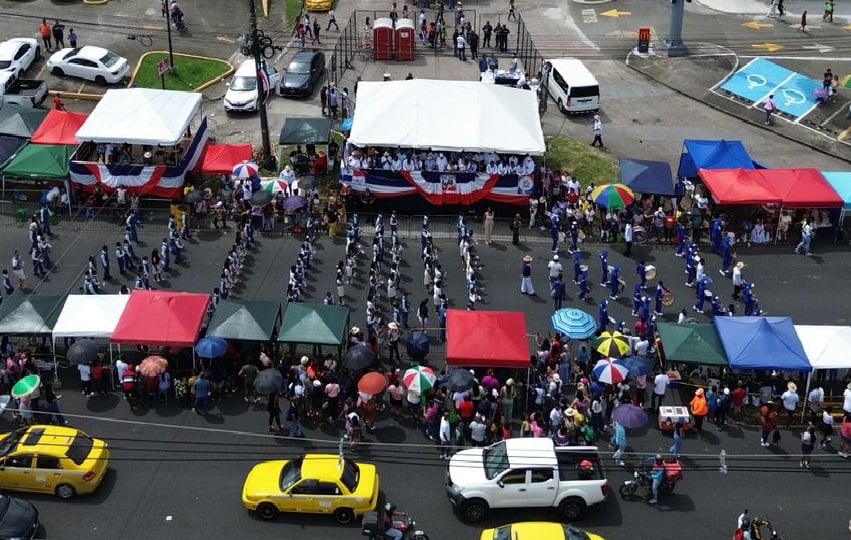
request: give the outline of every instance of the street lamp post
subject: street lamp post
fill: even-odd
[[[686,0],[682,0],[678,1],[674,0],[672,6],[672,10],[669,34],[665,42],[667,49],[668,57],[682,57],[688,55],[688,49],[682,39],[682,34],[683,20]]]
[[[162,15],[166,21],[167,34],[168,38],[169,62],[170,67],[172,71],[175,69],[172,40],[171,23],[170,14],[168,4],[168,0],[162,0]]]
[[[276,159],[272,152],[270,139],[266,106],[266,94],[263,90],[263,82],[259,74],[263,68],[262,49],[260,45],[257,24],[257,20],[256,9],[254,0],[249,0],[250,17],[249,22],[250,28],[251,44],[250,49],[255,62],[257,78],[258,100],[258,108],[260,117],[262,145],[262,166],[266,169],[272,169],[276,168]],[[275,91],[270,86],[269,92]]]

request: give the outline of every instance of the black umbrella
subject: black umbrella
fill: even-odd
[[[371,365],[374,359],[374,353],[363,343],[359,343],[349,348],[344,354],[342,358],[342,365],[351,370],[361,370]]]
[[[409,335],[406,344],[406,349],[408,354],[413,360],[422,361],[429,352],[430,348],[430,342],[426,333],[421,330],[412,330]]]
[[[298,179],[298,186],[297,184],[298,189],[310,190],[316,188],[318,184],[317,180],[314,176],[310,175],[306,175]]]
[[[184,203],[195,203],[203,199],[203,191],[196,189],[188,193],[184,198]]]
[[[256,393],[261,394],[279,393],[284,387],[284,379],[282,374],[275,368],[268,368],[261,371],[258,374],[255,379],[254,386]]]
[[[475,383],[475,377],[469,370],[461,368],[456,368],[449,373],[448,386],[453,391],[464,391],[473,387]]]
[[[250,203],[255,206],[263,206],[271,202],[273,198],[273,194],[271,192],[263,190],[259,190],[261,191],[254,192],[250,198]]]
[[[66,354],[67,360],[73,364],[89,364],[96,360],[98,355],[98,345],[92,340],[88,339],[84,339],[75,342],[68,349]]]

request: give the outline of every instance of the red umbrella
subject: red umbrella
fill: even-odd
[[[383,374],[376,372],[370,372],[363,375],[358,382],[358,391],[370,395],[377,395],[384,391],[387,385],[387,380]]]

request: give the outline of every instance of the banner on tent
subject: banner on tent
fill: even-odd
[[[481,173],[460,173],[429,171],[398,171],[378,169],[342,169],[340,182],[361,193],[367,189],[377,198],[405,197],[419,194],[435,206],[460,204],[467,205],[474,204],[482,200],[490,200],[503,203],[525,205],[536,187],[532,176],[512,174],[502,175],[492,175]]]
[[[71,182],[91,189],[98,183],[108,192],[120,187],[131,189],[138,195],[147,195],[172,199],[177,199],[183,196],[183,187],[186,173],[195,169],[200,161],[209,133],[206,117],[199,126],[192,141],[186,150],[180,163],[175,167],[161,166],[150,166],[134,164],[123,165],[117,164],[109,165],[99,162],[71,161],[70,166]]]

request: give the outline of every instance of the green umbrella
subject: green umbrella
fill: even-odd
[[[13,387],[11,393],[12,397],[17,398],[23,398],[28,397],[37,392],[41,382],[39,375],[33,374],[24,377],[17,382]]]

